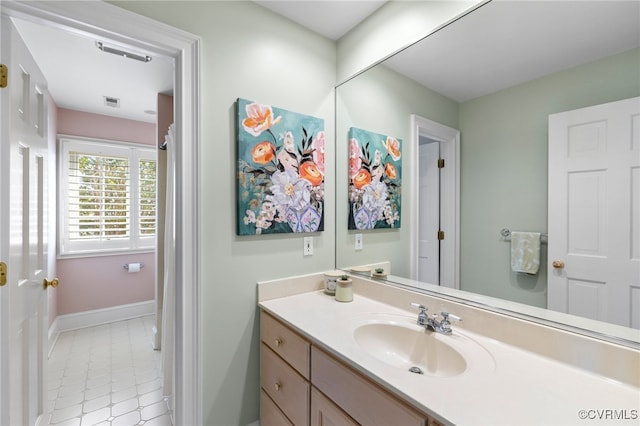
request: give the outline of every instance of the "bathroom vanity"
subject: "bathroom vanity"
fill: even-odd
[[[269,314],[263,311],[261,315],[261,425],[344,425],[373,424],[388,425],[392,424],[439,426],[437,421],[398,398],[343,361],[327,352]]]
[[[386,425],[549,424],[617,424],[637,421],[640,408],[640,350],[611,343],[511,317],[360,277],[354,277],[354,301],[342,304],[323,292],[323,274],[311,275],[261,283],[258,288],[260,313],[261,355],[261,424],[266,425]],[[461,322],[452,322],[450,335],[428,330],[416,323],[419,311],[411,303],[424,305],[430,317],[445,311],[461,317]]]

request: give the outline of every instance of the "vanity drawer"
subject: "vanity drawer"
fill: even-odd
[[[310,343],[305,339],[271,316],[262,310],[260,323],[261,331],[261,340],[288,363],[308,380],[310,364],[309,359]]]
[[[383,426],[392,425],[397,426],[406,425],[425,426],[427,422],[427,416],[415,410],[361,375],[324,352],[315,347],[311,347],[312,384],[338,405],[360,424],[371,426],[378,425]]]
[[[289,419],[294,425],[307,425],[309,421],[310,384],[286,363],[263,342],[261,345],[261,387]]]
[[[266,393],[263,389],[260,393],[260,426],[294,426],[286,417]]]

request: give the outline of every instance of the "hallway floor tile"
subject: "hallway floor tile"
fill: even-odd
[[[48,424],[59,426],[114,426],[118,425],[127,426],[147,425],[172,426],[172,414],[166,399],[162,396],[161,375],[161,353],[151,348],[153,320],[153,315],[123,321],[60,333],[48,363]]]

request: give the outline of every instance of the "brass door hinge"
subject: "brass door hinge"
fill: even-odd
[[[7,87],[8,81],[8,69],[6,65],[4,64],[0,64],[0,88],[3,88]]]
[[[440,242],[441,241],[445,239],[445,235],[444,231],[440,230],[439,230],[437,234],[437,238]]]
[[[438,161],[438,168],[440,169],[445,167],[445,159],[443,158],[439,158]]]
[[[7,266],[4,262],[0,262],[0,286],[4,286],[6,284],[7,280]]]

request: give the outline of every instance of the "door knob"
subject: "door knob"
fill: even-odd
[[[565,267],[565,263],[563,261],[559,260],[554,260],[552,263],[553,268],[556,269],[562,269]]]
[[[43,287],[45,290],[49,287],[57,288],[59,282],[57,278],[53,278],[52,280],[47,280],[46,277],[43,281]]]

